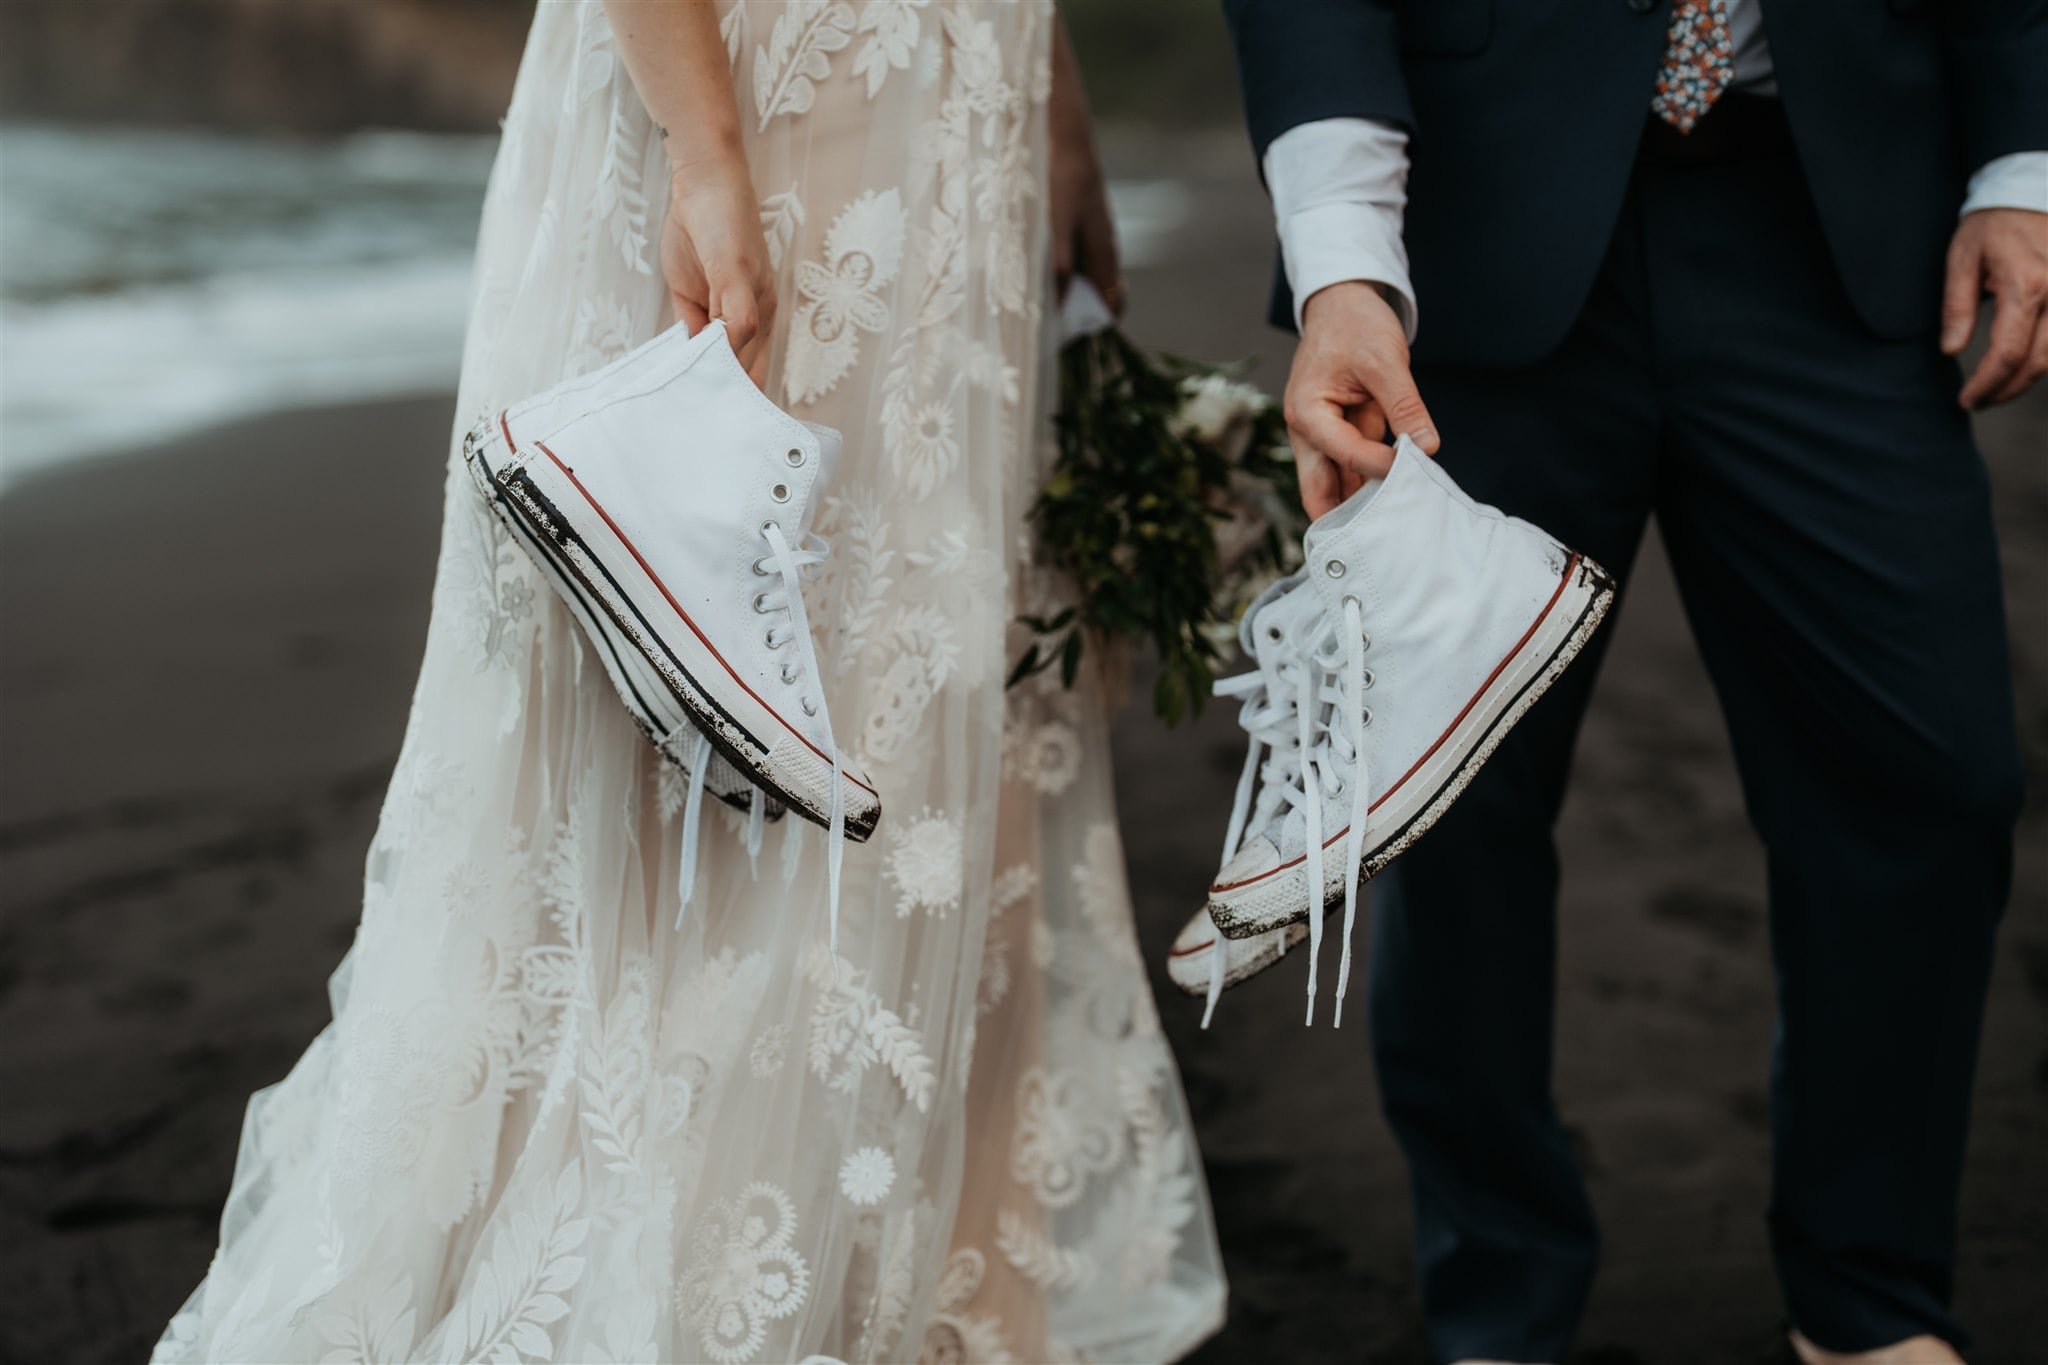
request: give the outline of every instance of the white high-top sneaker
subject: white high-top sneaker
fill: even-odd
[[[497,413],[464,447],[469,467],[489,499],[521,526],[552,581],[573,584],[613,628],[592,636],[603,657],[606,637],[625,641],[702,738],[691,743],[698,772],[710,771],[713,748],[744,779],[833,832],[832,863],[836,873],[839,836],[864,841],[878,822],[881,801],[866,776],[846,770],[833,740],[799,585],[807,571],[823,559],[824,543],[808,532],[819,495],[841,453],[838,433],[800,422],[775,407],[746,376],[719,323],[691,336],[677,326],[599,370]],[[676,735],[662,710],[654,712],[662,740]],[[636,663],[621,670],[636,684],[648,676]]]
[[[580,626],[632,721],[664,757],[681,770],[687,781],[698,781],[691,762],[698,757],[702,732],[693,724],[654,668],[572,575],[571,567],[553,552],[550,542],[537,536],[504,488],[488,477],[488,462],[475,454],[495,430],[496,417],[486,417],[465,436],[466,466],[484,491],[490,509],[532,561]],[[747,779],[714,749],[703,769],[701,785],[714,796],[760,820],[780,820],[786,808]],[[758,837],[750,827],[750,845],[757,845]]]
[[[1305,920],[1309,926],[1311,1019],[1323,914],[1346,907],[1338,1011],[1347,979],[1358,888],[1433,826],[1511,728],[1581,650],[1613,601],[1613,582],[1599,567],[1529,524],[1469,499],[1438,463],[1402,436],[1390,471],[1309,527],[1304,571],[1246,615],[1259,670],[1219,684],[1218,691],[1245,698],[1240,721],[1253,737],[1224,849],[1226,862],[1210,890],[1208,913],[1223,935],[1244,940]]]

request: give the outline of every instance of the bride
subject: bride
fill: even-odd
[[[842,429],[849,452],[819,520],[835,549],[809,603],[840,742],[884,791],[886,816],[871,843],[846,847],[840,952],[827,947],[825,832],[792,818],[750,842],[746,816],[709,806],[689,913],[675,929],[684,780],[634,729],[570,618],[479,500],[451,450],[432,622],[406,735],[367,861],[360,930],[332,982],[333,1021],[284,1080],[252,1098],[213,1265],[158,1347],[157,1361],[1137,1361],[1183,1355],[1220,1323],[1224,1287],[1188,1117],[1137,954],[1111,794],[1104,706],[1095,680],[1005,687],[1009,621],[1049,599],[1024,516],[1043,468],[1053,261],[1113,282],[1114,252],[1074,64],[1049,3],[972,0],[549,0],[539,4],[483,212],[457,425],[602,364],[671,324],[723,318],[751,374],[793,415]]]

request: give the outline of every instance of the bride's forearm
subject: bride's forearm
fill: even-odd
[[[714,0],[602,0],[628,72],[646,108],[663,133],[671,167],[744,164],[738,111]]]
[[[675,319],[693,332],[716,320],[725,324],[731,346],[757,385],[764,380],[776,307],[775,282],[742,141],[740,119],[715,5],[709,0],[601,0],[625,68],[649,114],[663,133],[669,184],[657,253]]]

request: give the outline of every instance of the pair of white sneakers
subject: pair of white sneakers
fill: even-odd
[[[1269,968],[1305,939],[1311,945],[1307,1013],[1313,1022],[1324,917],[1343,907],[1343,944],[1334,1014],[1340,1023],[1361,886],[1440,820],[1508,732],[1584,647],[1613,602],[1614,584],[1605,571],[1534,526],[1469,498],[1442,467],[1402,436],[1389,471],[1308,528],[1303,569],[1270,587],[1243,616],[1239,639],[1255,670],[1218,683],[1217,693],[1242,699],[1239,720],[1251,740],[1210,896],[1170,949],[1169,976],[1180,989],[1207,998],[1206,1027],[1221,991]]]
[[[810,528],[843,449],[839,433],[784,414],[748,379],[720,322],[693,335],[678,326],[597,370],[481,420],[464,441],[465,464],[487,502],[571,611],[637,726],[688,776],[680,872],[682,904],[691,898],[703,792],[749,811],[749,851],[758,849],[763,822],[789,810],[826,827],[835,955],[842,841],[865,841],[879,822],[881,803],[871,780],[847,766],[834,738],[800,588],[828,552]]]
[[[717,322],[692,336],[678,326],[604,367],[483,419],[464,439],[465,464],[489,505],[570,609],[634,721],[688,777],[680,871],[682,904],[690,899],[704,792],[750,811],[749,846],[757,850],[763,822],[788,810],[826,827],[834,950],[842,844],[869,838],[882,813],[874,783],[848,766],[834,740],[800,587],[828,553],[811,525],[843,449],[839,433],[790,418],[751,383]],[[1345,907],[1340,1013],[1360,886],[1438,820],[1516,721],[1580,651],[1612,602],[1613,583],[1597,566],[1526,523],[1474,502],[1404,436],[1389,472],[1308,529],[1304,570],[1270,588],[1245,615],[1240,638],[1256,670],[1217,687],[1238,699],[1251,742],[1210,900],[1175,943],[1168,973],[1178,986],[1208,998],[1272,965],[1305,938],[1311,944],[1310,1019],[1324,914]]]

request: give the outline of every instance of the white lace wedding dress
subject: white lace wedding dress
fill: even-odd
[[[157,1349],[157,1361],[1142,1361],[1181,1355],[1219,1324],[1225,1291],[1192,1133],[1137,952],[1111,795],[1104,709],[1096,685],[1003,687],[1015,613],[1047,600],[1023,516],[1045,460],[1044,104],[1049,82],[1050,4],[970,0],[726,2],[720,7],[782,301],[770,392],[793,413],[846,431],[849,457],[824,512],[831,568],[810,599],[840,741],[879,782],[886,812],[873,842],[846,850],[843,943],[836,978],[826,945],[824,832],[791,817],[773,827],[754,867],[736,814],[710,804],[695,899],[676,932],[680,782],[633,728],[563,609],[490,517],[452,457],[432,623],[405,739],[367,862],[361,928],[332,985],[334,1019],[285,1080],[252,1098],[214,1264]],[[657,140],[594,1],[540,3],[484,209],[457,424],[620,354],[667,322],[653,251],[667,184]]]

